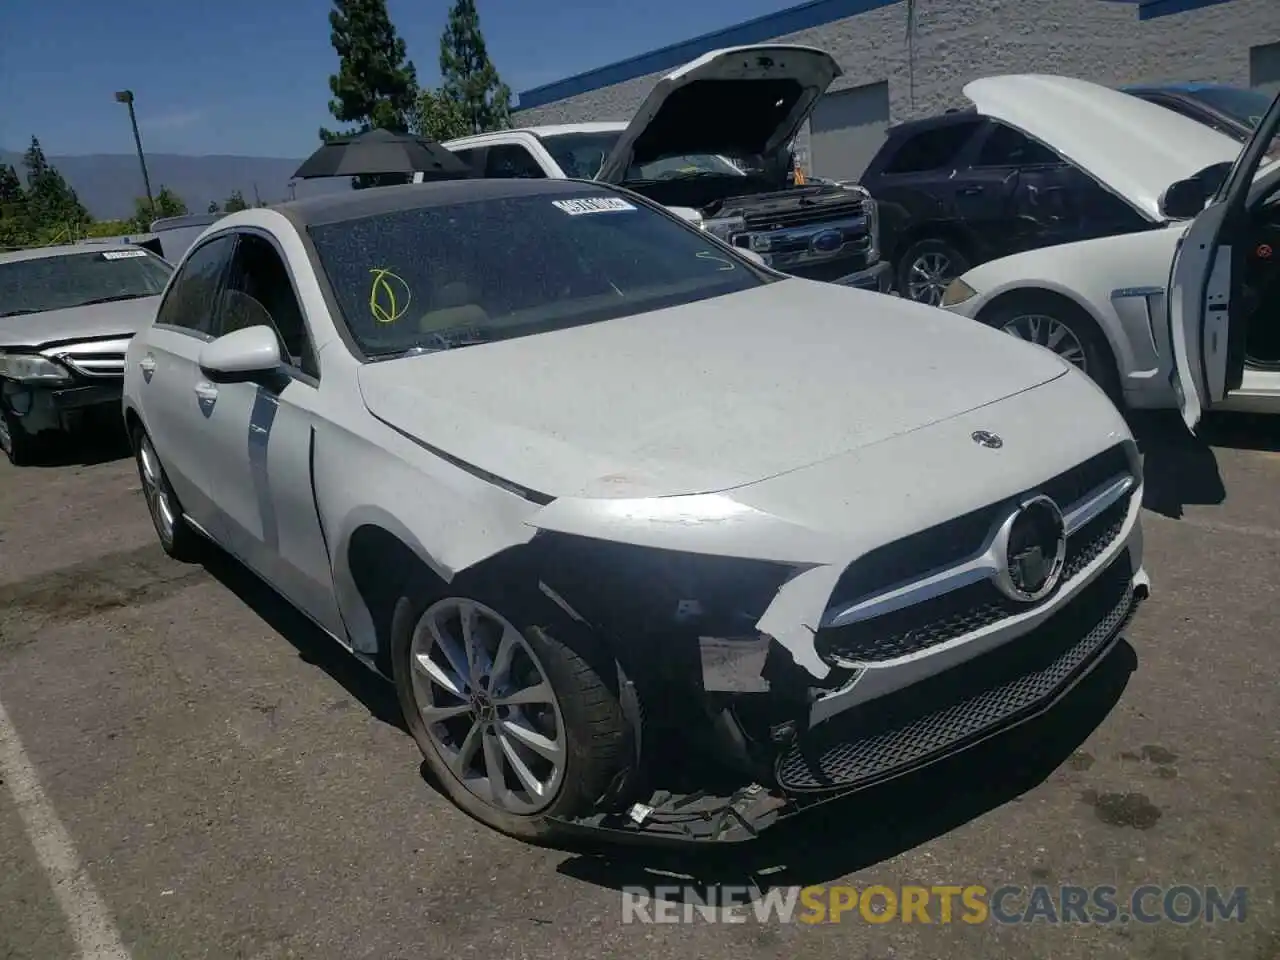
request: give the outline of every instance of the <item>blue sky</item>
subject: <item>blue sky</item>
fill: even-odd
[[[114,90],[132,88],[147,152],[303,157],[317,145],[317,128],[334,124],[327,111],[327,77],[338,65],[328,35],[326,0],[0,0],[0,148],[21,151],[35,133],[49,155],[132,152],[133,146],[125,107],[113,101]],[[517,92],[796,4],[799,0],[604,0],[477,0],[490,53],[504,79]],[[449,0],[389,0],[388,8],[424,83],[437,81],[438,39],[445,22]]]

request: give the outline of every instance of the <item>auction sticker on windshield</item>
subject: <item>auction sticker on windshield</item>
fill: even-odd
[[[634,211],[636,207],[623,199],[611,197],[600,197],[553,201],[554,206],[570,215],[578,215],[613,212]]]
[[[146,250],[140,250],[114,251],[105,251],[101,254],[104,260],[115,260],[146,257],[147,255]]]

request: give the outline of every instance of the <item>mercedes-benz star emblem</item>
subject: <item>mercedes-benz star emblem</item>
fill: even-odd
[[[986,431],[981,430],[971,433],[971,440],[986,448],[997,449],[1003,446],[1003,441],[1001,437],[993,433]]]
[[[995,544],[998,567],[996,582],[1001,591],[1014,600],[1026,603],[1037,602],[1053,593],[1061,581],[1065,562],[1066,544],[1065,522],[1060,507],[1048,496],[1037,496],[1022,502],[1001,528]]]

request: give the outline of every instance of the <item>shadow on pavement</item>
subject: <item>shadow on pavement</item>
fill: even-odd
[[[1128,418],[1144,458],[1144,505],[1147,509],[1173,519],[1181,519],[1186,505],[1216,505],[1225,502],[1227,493],[1213,448],[1220,447],[1254,450],[1280,450],[1280,431],[1275,428],[1274,418],[1244,414],[1219,414],[1208,416],[1193,435],[1175,411],[1131,411]]]
[[[763,832],[758,840],[723,848],[703,847],[680,850],[615,847],[578,852],[556,868],[563,875],[608,888],[644,888],[656,897],[655,888],[666,886],[752,885],[762,891],[779,886],[806,886],[826,883],[889,859],[940,836],[1004,804],[1019,801],[1020,796],[1042,783],[1078,749],[1116,705],[1137,665],[1136,652],[1125,640],[1051,712],[956,756],[885,785],[815,809]]]
[[[336,680],[350,696],[365,706],[376,719],[407,732],[393,687],[374,673],[233,557],[215,547],[204,562],[206,570],[247,605],[273,629],[282,635],[296,650],[303,661],[324,671]]]
[[[77,466],[91,466],[125,459],[132,455],[129,440],[122,421],[118,424],[112,420],[108,422],[95,423],[71,434],[39,435],[37,448],[31,466],[37,468],[55,468]]]

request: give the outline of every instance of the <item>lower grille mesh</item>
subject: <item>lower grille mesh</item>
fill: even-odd
[[[825,791],[875,783],[956,750],[984,734],[1012,722],[1050,700],[1113,638],[1132,610],[1131,571],[1127,553],[1044,627],[941,675],[875,701],[818,727],[779,758],[775,771],[779,785],[789,791]]]

